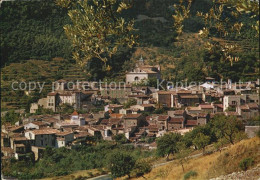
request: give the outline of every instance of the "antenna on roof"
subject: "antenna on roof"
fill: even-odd
[[[142,56],[142,54],[139,60],[139,64],[141,65],[144,65],[144,60]]]
[[[144,62],[142,61],[144,61],[142,55],[141,56],[139,60],[140,61]]]

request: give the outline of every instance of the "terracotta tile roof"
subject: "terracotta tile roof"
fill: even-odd
[[[188,105],[187,110],[194,111],[200,111],[201,109],[201,107],[197,106],[199,107],[195,107],[189,106]]]
[[[120,127],[115,127],[111,129],[113,130],[124,130],[124,127],[122,126],[118,126]]]
[[[215,104],[213,105],[219,108],[223,109],[223,104]]]
[[[176,94],[191,94],[193,92],[189,90],[180,90],[176,92],[178,93]]]
[[[89,133],[87,132],[80,132],[76,134],[74,134],[75,139],[76,138],[80,138],[89,136],[93,136]]]
[[[17,130],[22,129],[25,127],[23,126],[10,126],[12,127],[8,128],[9,129],[7,130],[12,132]]]
[[[117,124],[121,121],[123,120],[119,118],[110,118],[109,121],[109,123],[113,124]]]
[[[59,136],[65,136],[73,133],[71,130],[70,132],[68,131],[66,132],[57,132],[56,135]]]
[[[41,120],[49,123],[55,122],[58,122],[59,120],[55,118],[51,117],[45,117]]]
[[[142,115],[140,114],[127,114],[123,117],[126,119],[135,119],[140,117]]]
[[[165,121],[170,117],[167,115],[162,115],[158,116],[158,121]]]
[[[149,124],[148,129],[151,128],[157,128],[159,127],[155,124],[151,125],[150,126]]]
[[[171,117],[171,119],[167,122],[172,123],[182,123],[184,120],[184,118],[177,118]]]
[[[249,107],[246,105],[241,105],[238,107],[242,110],[249,110]]]
[[[70,115],[74,116],[78,116],[79,115],[77,111],[75,111]]]
[[[158,73],[149,69],[142,69],[143,71],[149,74],[155,74]]]
[[[39,126],[42,126],[47,125],[47,124],[41,121],[35,121],[31,123],[37,125]]]
[[[109,117],[114,118],[121,118],[125,115],[121,114],[113,113],[109,115],[111,116]]]
[[[199,112],[198,117],[203,117],[203,118],[207,117],[207,114],[205,113],[200,113]]]
[[[174,110],[174,115],[181,115],[186,111],[182,110],[176,110],[175,112]]]
[[[104,119],[99,123],[102,124],[108,124],[109,123],[109,119]]]
[[[255,103],[249,103],[247,104],[250,109],[259,109],[259,106]]]
[[[110,104],[109,107],[110,108],[120,108],[124,106],[122,105],[114,104]]]
[[[15,141],[27,141],[28,139],[27,138],[23,136],[24,137],[13,137],[12,139]]]
[[[193,126],[197,125],[197,120],[187,120],[186,126],[187,125]]]
[[[198,95],[181,95],[180,97],[183,99],[198,99],[199,98]]]
[[[58,94],[55,92],[51,92],[46,95],[48,96],[56,96]]]
[[[16,147],[25,147],[25,145],[23,144],[15,144]]]
[[[150,137],[155,137],[157,135],[154,133],[148,133],[147,136]]]
[[[200,104],[199,107],[200,105],[201,109],[213,109],[213,106],[209,104]]]
[[[72,96],[72,93],[70,92],[65,92],[61,93],[57,93],[61,96]]]
[[[158,91],[158,94],[161,95],[167,95],[176,94],[176,92],[174,91]]]
[[[61,132],[56,129],[38,129],[40,130],[36,130],[30,131],[36,135],[53,134],[57,134],[55,133]]]

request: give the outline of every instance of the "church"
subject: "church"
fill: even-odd
[[[161,79],[160,78],[160,66],[154,66],[146,65],[144,64],[144,60],[142,56],[141,56],[138,63],[137,63],[135,68],[130,71],[126,74],[126,83],[128,84],[137,83],[141,81],[142,80],[147,80],[151,78]]]

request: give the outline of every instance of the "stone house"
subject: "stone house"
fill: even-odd
[[[209,113],[213,113],[214,111],[214,107],[210,104],[200,104],[199,106],[201,109],[201,111]]]
[[[56,133],[56,142],[55,146],[56,148],[65,147],[69,145],[69,143],[70,143],[74,140],[74,136],[73,132],[60,132]]]
[[[126,83],[129,84],[141,82],[143,80],[147,80],[151,78],[161,79],[160,78],[160,67],[158,66],[140,65],[138,65],[138,66],[130,71],[126,74]]]
[[[114,104],[110,104],[104,107],[105,108],[104,111],[107,112],[107,111],[113,113],[111,112],[115,113],[119,113],[119,110],[123,108],[123,105]]]
[[[49,125],[47,123],[40,121],[33,121],[35,122],[31,122],[29,123],[24,125],[24,129],[26,130],[31,129],[39,129],[47,127]]]
[[[45,129],[33,130],[25,132],[25,137],[30,140],[34,140],[33,145],[39,147],[55,147],[56,143],[56,133],[60,132],[56,129],[50,129],[49,128]]]
[[[169,121],[168,122],[168,129],[169,131],[176,130],[184,128],[185,119],[183,118],[181,118],[171,117]]]
[[[236,108],[234,107],[239,106],[241,105],[241,96],[239,95],[227,95],[229,96],[224,96],[223,101],[223,111],[225,111],[230,107]]]
[[[124,121],[123,124],[124,128],[127,129],[133,127],[139,127],[143,125],[144,125],[144,121],[145,119],[142,114],[126,114],[125,116],[124,114],[123,121]]]
[[[124,102],[127,97],[127,96],[131,94],[132,89],[131,85],[128,85],[123,83],[121,84],[102,84],[100,88],[100,93],[102,97],[108,97],[113,99],[117,99],[120,102]]]
[[[172,107],[176,107],[177,105],[177,95],[175,91],[159,91],[154,94],[154,98],[156,99],[158,104],[162,105],[162,106],[171,108]]]
[[[240,116],[241,114],[242,119],[249,120],[247,119],[253,118],[259,116],[259,106],[255,103],[248,103],[250,104],[241,105],[236,107],[236,111]]]
[[[150,112],[154,109],[154,105],[150,104],[136,104],[138,105],[134,105],[129,108],[133,109],[137,109],[142,112]]]

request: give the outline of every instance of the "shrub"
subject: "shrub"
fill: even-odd
[[[84,180],[84,176],[83,178],[80,174],[77,178],[74,178],[75,180]],[[73,179],[73,178],[72,178],[72,179]]]
[[[88,172],[88,176],[93,177],[94,176],[92,172]]]
[[[242,170],[246,171],[249,167],[253,165],[254,162],[252,158],[246,158],[241,161],[240,162],[239,166]]]
[[[189,178],[194,177],[198,175],[198,173],[194,171],[190,171],[185,174],[183,179],[186,180],[191,179]]]

